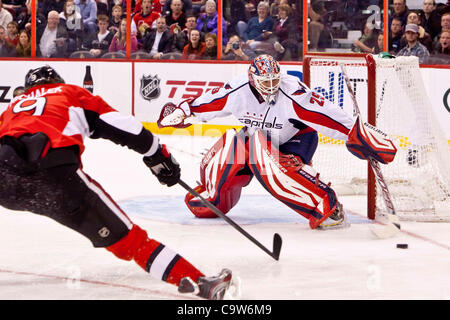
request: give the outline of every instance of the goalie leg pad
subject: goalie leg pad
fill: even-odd
[[[251,173],[247,174],[241,174],[246,164],[246,160],[245,145],[243,140],[234,129],[226,132],[205,155],[200,166],[201,185],[195,189],[202,197],[209,201],[225,214],[239,201],[242,187],[246,186],[252,178]],[[218,216],[204,205],[199,199],[195,199],[192,195],[187,194],[185,198],[185,202],[192,213],[200,218],[211,218]]]
[[[206,188],[202,185],[197,186],[194,190],[211,203],[218,208],[221,212],[225,214],[231,210],[238,202],[240,198],[242,188],[246,186],[251,181],[252,175],[238,175],[228,179],[226,183],[222,185],[215,196],[211,198],[205,192]],[[189,193],[185,196],[185,202],[191,212],[198,218],[217,218],[218,216],[198,199],[197,199]]]
[[[387,138],[387,135],[376,128],[367,123],[363,123],[359,116],[348,135],[348,140],[346,144],[347,149],[354,155],[359,158],[365,160],[372,158],[381,163],[386,164],[393,161],[397,150],[395,146],[391,140]]]
[[[286,166],[280,162],[280,153],[275,146],[273,146],[262,131],[258,131],[253,136],[249,144],[249,164],[253,173],[258,180],[270,194],[295,211],[309,220],[310,227],[314,229],[323,221],[334,212],[337,204],[337,200],[335,192],[326,184],[319,179],[318,175],[314,169],[308,165],[304,165],[300,168]]]

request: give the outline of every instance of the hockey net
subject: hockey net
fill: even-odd
[[[305,57],[303,66],[304,82],[326,98],[337,104],[350,114],[353,114],[353,104],[344,81],[339,64],[344,64],[364,120],[376,126],[388,134],[395,144],[398,150],[395,160],[387,165],[380,165],[391,194],[397,214],[401,220],[426,221],[450,221],[450,151],[447,138],[435,116],[432,106],[427,96],[417,57],[399,57],[392,59],[385,59],[370,55],[353,54],[347,55],[322,55],[318,54]],[[320,134],[320,144],[313,161],[314,167],[331,182],[338,195],[367,195],[368,215],[371,219],[385,211],[384,204],[372,173],[366,161],[361,161],[348,152],[343,141],[331,139]]]

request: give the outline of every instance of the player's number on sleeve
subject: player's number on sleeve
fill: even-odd
[[[314,92],[312,92],[312,97],[311,95],[310,103],[315,104],[313,103],[317,103],[320,106],[322,107],[324,104],[324,98],[318,94]]]
[[[18,113],[23,112],[34,110],[33,116],[39,116],[43,113],[46,103],[46,98],[44,97],[38,97],[36,98],[28,98],[20,101],[14,106],[13,111],[14,113]]]

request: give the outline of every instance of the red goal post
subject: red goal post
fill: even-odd
[[[362,119],[385,132],[397,147],[397,154],[393,162],[382,166],[382,171],[391,194],[396,212],[400,219],[416,221],[450,221],[450,150],[446,136],[430,102],[417,57],[411,56],[407,57],[385,58],[368,54],[348,54],[318,53],[306,55],[303,62],[303,81],[312,89],[344,109],[347,113],[355,115],[352,100],[344,81],[340,64],[344,65],[362,115]],[[319,146],[313,159],[315,168],[324,175],[328,175],[337,195],[367,195],[367,216],[372,219],[384,213],[386,208],[381,199],[374,175],[369,165],[353,156],[346,150],[343,141],[328,138],[319,133]]]
[[[311,66],[314,65],[314,61],[324,61],[323,58],[327,59],[332,58],[329,60],[325,60],[325,63],[321,62],[321,66],[325,67],[330,66],[338,66],[338,63],[344,63],[345,66],[359,66],[367,70],[367,117],[366,121],[376,127],[376,65],[372,55],[368,54],[348,53],[308,53],[303,60],[303,82],[311,88]],[[369,219],[375,219],[376,201],[376,179],[368,162],[367,165],[367,215]]]

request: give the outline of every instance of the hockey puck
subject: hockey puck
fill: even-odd
[[[408,244],[397,244],[396,247],[402,249],[407,249],[408,248]]]

